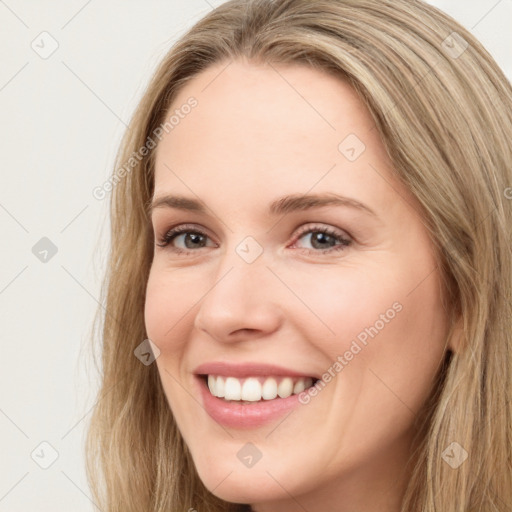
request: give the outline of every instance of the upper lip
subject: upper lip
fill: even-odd
[[[240,363],[232,363],[219,361],[217,362],[210,362],[202,364],[195,368],[194,373],[200,375],[212,375],[231,376],[241,378],[253,376],[278,376],[303,377],[307,377],[320,378],[311,373],[305,373],[298,371],[271,364],[250,362]]]

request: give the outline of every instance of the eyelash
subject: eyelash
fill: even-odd
[[[323,254],[343,251],[352,244],[352,240],[344,237],[336,230],[329,228],[317,226],[307,226],[299,231],[299,232],[295,237],[294,243],[307,233],[320,233],[331,236],[339,241],[341,245],[327,249],[322,250],[306,249],[300,249],[309,253]],[[171,246],[171,242],[179,235],[185,233],[192,233],[207,237],[209,236],[202,231],[189,225],[182,225],[168,231],[159,241],[156,245],[160,247],[167,248],[173,252],[179,254],[187,254],[197,252],[197,249],[184,249]]]

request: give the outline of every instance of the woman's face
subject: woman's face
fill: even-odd
[[[156,150],[154,206],[152,213],[155,242],[159,245],[171,228],[184,227],[165,247],[156,245],[147,288],[145,322],[148,336],[161,351],[155,363],[176,422],[188,446],[201,480],[215,496],[238,503],[251,503],[256,511],[395,510],[404,481],[414,421],[432,388],[446,349],[447,317],[441,303],[440,278],[433,247],[413,196],[394,178],[390,162],[371,116],[356,94],[343,80],[303,66],[265,66],[236,61],[218,64],[197,75],[177,96],[167,117],[179,110]],[[204,379],[195,373],[221,376],[229,400],[211,394]],[[301,376],[320,379],[312,390],[286,397]],[[236,367],[197,368],[208,363],[228,363]],[[190,201],[176,202],[165,196],[182,196]],[[190,208],[197,201],[205,209]],[[264,368],[257,365],[277,365],[279,368]],[[343,198],[338,203],[323,198]],[[222,394],[222,382],[214,393]]]

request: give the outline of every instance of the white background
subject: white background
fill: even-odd
[[[221,0],[154,0],[148,1],[94,0],[44,1],[0,0],[0,130],[1,150],[0,225],[1,232],[0,273],[1,356],[0,361],[0,512],[55,511],[94,511],[84,471],[82,444],[98,384],[88,351],[89,332],[96,307],[108,240],[107,199],[100,201],[92,197],[92,189],[108,179],[120,138],[152,71],[174,41]],[[446,11],[476,35],[512,79],[512,0],[435,0],[430,3]],[[49,32],[58,43],[58,49],[48,59],[42,59],[30,46],[43,30]],[[32,248],[42,237],[50,238],[58,252],[44,264],[32,253]],[[51,449],[38,446],[45,440],[58,452],[58,459],[44,470],[30,457],[33,450],[36,461],[50,461]]]

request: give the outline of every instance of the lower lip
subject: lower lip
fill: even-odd
[[[255,428],[266,424],[280,417],[300,404],[298,394],[292,395],[286,398],[278,398],[270,400],[264,400],[246,404],[235,401],[227,401],[223,399],[212,395],[204,379],[196,375],[203,401],[204,408],[210,417],[220,424],[232,428]]]

